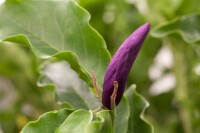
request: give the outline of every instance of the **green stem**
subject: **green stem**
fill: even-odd
[[[114,133],[114,128],[115,124],[114,126],[115,122],[114,122],[116,115],[116,108],[115,108],[111,110],[110,111],[110,115],[112,120],[113,132]]]
[[[192,133],[192,129],[190,117],[189,106],[188,87],[188,76],[187,51],[188,50],[187,48],[188,46],[183,41],[175,39],[171,39],[171,43],[172,42],[170,46],[174,57],[174,69],[177,82],[176,88],[174,91],[174,93],[175,99],[178,105],[178,111],[181,122],[184,132],[185,133]]]

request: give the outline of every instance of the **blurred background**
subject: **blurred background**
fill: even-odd
[[[90,25],[102,35],[106,42],[109,50],[112,56],[117,49],[126,38],[130,34],[138,27],[146,22],[150,22],[152,29],[145,42],[132,69],[128,80],[127,87],[133,83],[137,85],[137,91],[143,95],[149,102],[151,106],[145,111],[145,116],[149,122],[153,124],[156,133],[200,133],[200,46],[198,42],[200,39],[200,20],[198,14],[200,11],[200,0],[164,0],[160,1],[156,0],[78,0],[77,2],[87,10],[91,15]],[[36,83],[39,76],[38,68],[39,64],[43,61],[35,57],[31,50],[27,48],[11,45],[2,45],[0,48],[0,133],[12,133],[19,132],[28,121],[37,119],[43,113],[57,108],[54,102],[54,94],[52,90],[44,88],[38,87]],[[172,34],[174,27],[178,27],[180,32],[177,34]],[[185,20],[190,21],[193,25],[182,22]],[[161,28],[162,25],[167,25],[168,27]],[[177,21],[180,23],[172,24]],[[186,39],[189,35],[190,40]],[[17,54],[17,59],[15,58]]]

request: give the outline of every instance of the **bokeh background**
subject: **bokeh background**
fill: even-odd
[[[155,127],[155,133],[200,133],[200,46],[198,42],[200,39],[200,19],[193,19],[199,17],[200,9],[200,0],[164,0],[160,1],[156,0],[78,0],[77,2],[91,14],[90,24],[102,35],[106,42],[109,52],[113,55],[117,49],[130,33],[134,31],[138,27],[146,22],[150,22],[152,29],[146,40],[130,73],[127,85],[136,84],[138,92],[144,96],[150,102],[150,107],[146,110],[145,115],[146,119]],[[38,66],[43,60],[37,58],[30,49],[13,45],[2,45],[0,48],[0,133],[12,133],[19,132],[28,121],[37,119],[43,113],[60,107],[54,103],[54,95],[53,91],[44,87],[37,87],[36,83],[39,76]],[[179,18],[184,18],[193,24],[187,23],[178,23],[176,26],[187,35],[192,37],[195,35],[194,41],[188,41],[180,32],[175,34],[171,33],[174,25],[170,25]],[[160,25],[169,25],[167,28],[162,29],[162,33],[168,31],[168,34],[159,36],[152,32],[158,30]],[[195,17],[190,17],[195,15]]]

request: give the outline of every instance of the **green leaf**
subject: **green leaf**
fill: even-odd
[[[92,120],[93,116],[91,111],[81,110],[77,110],[75,111],[70,115],[68,117],[59,127],[56,131],[56,133],[87,133],[86,130],[87,127]]]
[[[103,110],[99,112],[92,114],[92,112],[91,111],[81,110],[77,110],[68,117],[63,123],[56,131],[56,133],[113,133],[112,125],[112,121],[108,110]]]
[[[128,123],[130,115],[134,115],[132,114],[130,114],[130,109],[127,99],[124,97],[123,97],[119,104],[116,108],[116,117],[114,123],[115,133],[127,133],[128,127]]]
[[[22,129],[21,133],[54,133],[55,129],[62,123],[63,123],[63,122],[73,111],[74,110],[62,109],[61,110],[48,112],[44,114],[40,117],[39,118],[38,120],[31,122],[30,122]]]
[[[199,22],[200,24],[200,15],[198,14],[190,14],[192,15],[184,16],[183,16],[179,18],[173,20],[165,24],[157,26],[152,29],[151,35],[154,37],[161,38],[170,35],[177,35],[181,36],[184,41],[188,43],[199,43],[200,41],[200,27]]]
[[[104,74],[108,63],[110,59],[109,51],[107,51],[105,42],[101,36],[90,26],[88,22],[90,18],[90,14],[72,0],[52,0],[44,1],[24,0],[14,2],[12,1],[7,1],[0,6],[0,14],[3,19],[0,20],[0,33],[2,41],[1,44],[10,43],[18,44],[26,46],[30,46],[34,53],[41,58],[48,58],[53,56],[64,60],[68,61],[73,69],[79,74],[81,78],[91,85],[91,80],[88,70],[94,70],[98,78],[99,85],[102,85]]]
[[[125,97],[127,98],[130,108],[130,114],[131,114],[129,118],[128,129],[127,133],[153,133],[153,128],[144,118],[144,113],[145,109],[149,106],[149,103],[140,95],[135,91],[136,86],[134,85],[133,85],[127,89],[125,93]]]
[[[95,119],[93,118],[94,120],[88,125],[86,133],[113,133],[112,121],[110,115],[109,111],[108,110],[105,110],[95,113]]]
[[[72,70],[67,62],[61,61],[59,62],[49,63],[45,62],[40,72],[41,74],[41,76],[38,83],[39,86],[52,86],[55,88],[56,94],[56,100],[58,103],[62,103],[66,102],[71,105],[72,105],[74,109],[94,109],[99,107],[100,105],[98,104],[99,102],[97,98],[95,96],[90,90],[88,86],[84,81],[79,78],[77,73],[73,70]]]
[[[62,109],[57,111],[53,111],[43,114],[38,120],[31,122],[30,122],[24,127],[20,133],[69,133],[113,133],[112,121],[108,110],[104,110],[97,112],[93,114],[92,111],[82,110],[75,110],[77,111],[65,109]]]

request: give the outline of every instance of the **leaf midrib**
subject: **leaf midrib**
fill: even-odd
[[[58,52],[60,51],[58,49],[53,47],[48,43],[36,34],[33,32],[32,32],[29,30],[25,28],[22,27],[24,26],[22,26],[19,24],[18,24],[10,18],[8,17],[10,16],[6,16],[9,21],[14,24],[18,27],[30,34],[32,35],[39,40],[47,45],[51,48]],[[26,35],[25,32],[24,34]],[[20,33],[19,32],[19,34],[20,34]],[[33,46],[33,45],[32,44],[32,46]]]

